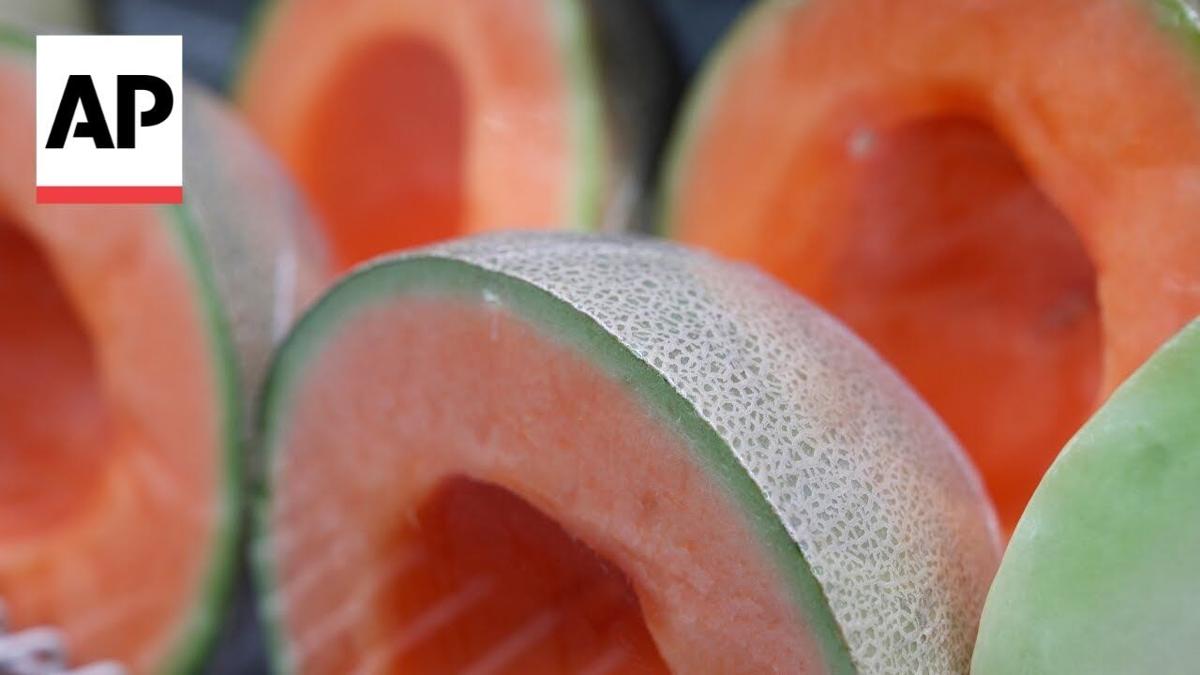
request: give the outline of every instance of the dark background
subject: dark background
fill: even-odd
[[[106,30],[122,33],[167,33],[184,35],[185,68],[191,76],[219,88],[228,82],[242,40],[242,31],[253,11],[255,0],[103,0],[100,5]],[[693,75],[704,56],[750,0],[644,0],[653,7],[660,20],[665,39],[670,43],[683,73],[687,76]],[[439,0],[420,0],[431,3]]]
[[[187,75],[223,91],[229,83],[249,24],[260,0],[99,0],[97,7],[101,32],[147,34],[182,34],[184,38],[184,65]],[[705,58],[750,0],[643,0],[653,7],[663,37],[673,54],[684,84],[697,72]],[[208,674],[256,675],[268,671],[256,614],[247,577],[244,573],[239,582],[241,586],[232,614],[224,624],[220,644],[207,669]],[[417,0],[423,2],[436,2],[440,0]]]

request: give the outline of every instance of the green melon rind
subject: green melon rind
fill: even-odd
[[[606,142],[606,126],[600,74],[587,13],[581,0],[555,0],[550,8],[548,17],[566,67],[569,91],[570,142],[575,160],[572,167],[571,186],[568,192],[567,224],[576,231],[595,231],[600,227],[603,214],[606,172],[609,160]],[[282,0],[264,0],[253,8],[247,29],[237,50],[237,64],[243,64],[252,59],[262,34],[267,30],[276,13],[282,10]],[[230,91],[235,101],[245,85],[243,67],[235,71]]]
[[[229,321],[220,303],[210,262],[204,252],[194,220],[185,203],[161,207],[163,225],[171,227],[180,248],[180,257],[187,265],[205,321],[217,382],[223,442],[221,450],[224,494],[221,504],[223,509],[211,548],[213,552],[206,577],[198,590],[199,600],[182,624],[182,630],[164,660],[162,672],[184,674],[198,672],[214,645],[227,607],[236,569],[236,553],[244,508],[241,456],[242,395],[239,389],[239,369]],[[22,30],[0,24],[0,46],[31,58],[36,45],[34,38]]]
[[[611,375],[621,381],[696,451],[696,460],[725,487],[749,515],[762,543],[787,577],[796,604],[803,609],[829,673],[856,673],[846,644],[825,597],[804,556],[757,485],[728,446],[687,400],[672,388],[663,375],[634,354],[593,319],[547,291],[525,281],[460,260],[433,255],[395,257],[367,265],[337,284],[299,323],[276,354],[263,394],[261,409],[262,450],[269,467],[277,455],[281,429],[287,423],[291,394],[305,367],[332,331],[355,311],[373,303],[422,292],[479,298],[484,288],[496,296],[504,306],[563,343],[574,347]],[[270,541],[271,471],[252,497],[255,532],[254,557],[273,661],[278,673],[296,672],[282,632]]]
[[[213,552],[206,580],[202,585],[200,602],[186,620],[177,647],[171,650],[164,672],[184,674],[198,672],[213,649],[227,610],[236,574],[236,556],[245,511],[242,436],[242,397],[239,386],[240,374],[229,321],[220,302],[211,265],[205,254],[193,218],[185,205],[163,207],[173,225],[183,249],[183,259],[188,261],[209,330],[209,341],[213,351],[221,400],[223,446],[222,450],[224,495],[221,504],[223,510],[212,547]]]
[[[1018,673],[1194,673],[1200,621],[1195,602],[1200,595],[1200,319],[1170,340],[1123,384],[1067,445],[1041,482],[1017,526],[985,604],[972,670],[979,675]]]

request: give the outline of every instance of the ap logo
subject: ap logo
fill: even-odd
[[[182,38],[178,36],[38,36],[36,45],[37,199],[39,203],[179,203],[182,199]]]

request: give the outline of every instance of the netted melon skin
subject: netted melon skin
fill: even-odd
[[[205,264],[212,268],[214,288],[230,328],[230,336],[238,355],[241,390],[251,395],[258,390],[274,346],[281,341],[292,324],[332,278],[330,256],[307,204],[281,165],[223,103],[199,86],[188,86],[184,96],[184,174],[186,211],[202,249]]]
[[[856,337],[826,314],[759,272],[670,244],[628,239],[506,232],[468,239],[410,254],[461,261],[535,285],[587,315],[665,379],[717,433],[759,489],[809,565],[826,598],[856,668],[863,673],[967,672],[982,601],[999,558],[999,539],[995,521],[977,476],[947,430],[896,374]]]

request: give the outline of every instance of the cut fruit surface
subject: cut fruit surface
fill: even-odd
[[[1200,510],[1200,323],[1194,322],[1173,338],[1123,384],[1064,449],[1038,487],[1014,533],[985,605],[972,672],[982,675],[1010,673],[1188,673],[1195,669],[1200,622],[1195,600],[1200,594],[1200,539],[1197,535]]]
[[[967,667],[979,604],[998,557],[995,524],[979,484],[944,427],[881,361],[836,322],[759,274],[666,244],[562,235],[510,234],[475,238],[380,261],[347,277],[304,318],[276,357],[263,401],[266,484],[257,511],[257,551],[266,621],[274,628],[277,663],[285,672],[712,672],[962,671]]]
[[[459,477],[445,479],[419,503],[409,527],[397,526],[388,544],[396,551],[394,562],[401,570],[377,589],[383,595],[373,601],[394,615],[394,622],[378,625],[377,647],[363,655],[365,670],[415,672],[594,672],[657,673],[665,669],[646,628],[636,596],[621,571],[563,530],[561,526],[504,488]],[[328,655],[312,653],[316,665]]]
[[[5,34],[0,41],[0,187],[0,494],[0,589],[13,629],[55,625],[74,660],[119,660],[135,672],[193,672],[213,636],[223,608],[241,511],[240,448],[245,388],[255,386],[272,343],[327,278],[316,242],[300,236],[302,213],[280,171],[216,103],[197,90],[185,91],[185,201],[181,206],[111,205],[37,205],[35,201],[33,40]]]
[[[236,94],[251,123],[286,160],[324,217],[340,263],[347,266],[378,254],[475,232],[504,228],[599,227],[603,221],[621,224],[636,217],[671,97],[670,75],[646,8],[631,0],[502,0],[438,2],[381,0],[266,0],[250,46]]]
[[[943,417],[978,465],[1006,528],[1011,528],[1055,453],[1104,398],[1165,339],[1200,311],[1200,192],[1195,189],[1200,158],[1200,78],[1194,45],[1200,35],[1192,14],[1168,0],[961,2],[957,0],[815,0],[799,3],[766,0],[751,11],[712,61],[674,140],[659,225],[666,235],[760,265],[843,319],[901,371]]]
[[[41,251],[12,225],[0,224],[0,325],[7,327],[0,334],[0,420],[3,465],[0,474],[0,539],[15,536],[29,536],[54,527],[58,521],[87,506],[93,475],[105,468],[106,453],[96,451],[109,443],[111,419],[103,398],[91,342]]]

